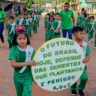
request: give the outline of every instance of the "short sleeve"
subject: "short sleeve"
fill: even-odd
[[[34,57],[36,52],[35,51],[34,49],[31,59],[35,58]]]
[[[14,47],[13,46],[10,50],[9,55],[9,60],[16,60],[15,51]]]
[[[62,11],[59,12],[59,13],[62,18]]]
[[[70,11],[72,11],[72,15],[71,15],[73,18],[74,14],[73,10]]]
[[[9,28],[9,24],[7,24],[6,26],[7,30]]]
[[[90,55],[91,54],[91,50],[88,44],[86,50],[86,55]]]
[[[96,21],[94,24],[94,28],[96,28]]]

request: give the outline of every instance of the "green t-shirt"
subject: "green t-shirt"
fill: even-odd
[[[95,23],[88,22],[88,26],[87,24],[88,28],[88,33],[90,33],[94,32],[93,27],[95,26],[93,24]]]
[[[31,8],[27,8],[27,11],[31,13],[32,13],[32,9]]]
[[[0,12],[0,23],[3,22],[4,22],[4,18],[6,14],[5,13],[3,10],[1,11]]]
[[[17,62],[26,62],[27,59],[28,61],[32,60],[35,54],[35,50],[30,46],[27,46],[26,50],[23,50],[18,47],[19,46],[15,46],[11,48],[10,51],[9,56],[9,60],[15,60]],[[17,76],[23,76],[30,75],[31,74],[31,70],[30,66],[27,66],[26,70],[22,73],[20,73],[20,71],[23,67],[18,68],[14,68],[14,74]]]
[[[15,34],[16,24],[15,23],[11,24],[9,22],[6,26],[6,27],[8,31],[8,36],[9,36],[13,37]]]
[[[61,21],[58,21],[54,20],[52,24],[52,26],[55,30],[59,30],[61,27]]]
[[[90,55],[91,53],[91,51],[89,45],[87,45],[86,51],[86,55]]]
[[[90,55],[91,53],[91,51],[89,45],[88,46],[87,42],[83,41],[83,45],[82,43],[83,47],[83,50],[85,54],[86,55]]]
[[[73,11],[71,10],[67,11],[63,10],[60,12],[60,14],[62,21],[62,28],[63,30],[72,29],[73,25],[72,22],[72,18],[74,15]]]
[[[24,25],[24,19],[22,18],[23,19],[17,18],[16,20],[16,24],[19,25]]]
[[[85,25],[88,24],[89,20],[89,18],[87,17],[85,18],[84,19]]]
[[[30,25],[30,22],[29,17],[28,19],[24,19],[24,25]]]
[[[96,22],[94,22],[94,27],[96,30]]]

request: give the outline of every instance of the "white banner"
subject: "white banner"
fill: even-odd
[[[36,62],[36,66],[32,67],[32,71],[33,77],[38,86],[44,89],[44,90],[53,91],[60,91],[70,87],[79,79],[82,74],[83,71],[85,67],[85,63],[84,65],[82,62],[84,58],[84,53],[82,49],[75,41],[68,39],[60,38],[56,38],[58,39],[54,39],[47,42],[40,47],[36,53],[34,59]]]

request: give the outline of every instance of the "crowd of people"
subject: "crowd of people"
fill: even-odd
[[[37,7],[31,6],[26,7],[28,8],[24,7],[24,13],[22,13],[20,12],[16,18],[13,15],[9,17],[9,20],[7,24],[6,25],[6,32],[8,32],[7,38],[9,45],[10,51],[9,55],[9,59],[11,62],[11,63],[15,70],[14,71],[14,82],[17,94],[17,96],[26,96],[31,96],[32,86],[33,81],[32,76],[31,70],[30,66],[34,66],[36,62],[33,59],[35,52],[34,47],[33,49],[30,45],[30,38],[32,38],[32,34],[35,33],[36,35],[38,31],[40,15],[42,11]],[[84,51],[85,55],[85,59],[84,57],[83,63],[87,63],[89,61],[91,52],[90,48],[88,44],[89,43],[91,43],[91,39],[93,38],[93,34],[96,30],[96,24],[94,20],[94,16],[90,16],[85,14],[86,13],[85,10],[82,10],[82,11],[78,13],[77,19],[76,20],[74,14],[73,10],[70,9],[70,7],[69,3],[65,3],[64,6],[60,12],[56,12],[56,13],[53,12],[46,14],[44,21],[45,35],[45,41],[48,41],[52,39],[59,38],[61,37],[61,33],[65,39],[66,38],[68,33],[69,39],[74,39],[72,38],[73,36],[75,40],[80,46]],[[86,84],[86,83],[88,80],[87,70],[87,66],[86,66],[82,75],[80,78],[80,84],[77,88],[76,82],[71,88],[72,92],[72,95],[76,95],[78,90],[80,96],[86,96],[84,95],[84,91]],[[4,43],[4,38],[2,34],[3,33],[4,25],[4,20],[5,14],[0,5],[0,37],[3,43]],[[88,35],[88,43],[84,41],[84,33],[87,33]],[[96,32],[95,34],[94,48],[95,46],[96,48]],[[1,16],[2,13],[2,18]]]
[[[93,16],[89,16],[89,14],[86,14],[78,13],[76,25],[83,28],[86,33],[87,33],[88,41],[89,44],[92,43],[92,39],[94,38],[94,48],[96,48],[96,26],[95,17]],[[95,35],[94,36],[94,34],[95,34]]]
[[[80,46],[83,50],[85,54],[85,59],[84,57],[83,63],[87,64],[90,58],[91,51],[89,46],[87,42],[84,41],[85,33],[86,31],[88,34],[88,39],[90,44],[90,39],[94,38],[93,37],[92,35],[95,30],[94,31],[95,26],[93,25],[95,25],[93,16],[90,17],[90,19],[86,17],[84,17],[86,14],[86,12],[83,7],[82,11],[79,13],[83,15],[79,16],[81,15],[77,16],[77,19],[75,19],[75,16],[73,10],[70,9],[70,7],[69,3],[65,3],[65,4],[62,9],[62,10],[57,13],[52,12],[48,14],[47,13],[44,21],[45,27],[45,40],[47,41],[55,38],[59,38],[62,36],[60,35],[61,33],[64,38],[67,38],[67,33],[69,38],[69,39],[73,39],[73,36],[75,40]],[[80,78],[80,83],[78,87],[76,83],[71,86],[71,89],[72,95],[76,96],[79,91],[79,93],[80,96],[85,96],[84,91],[84,90],[86,86],[87,80],[88,82],[87,66],[86,66],[83,73]],[[88,24],[90,24],[90,27],[87,27]],[[94,47],[96,47],[95,44]],[[86,25],[83,25],[84,24]]]

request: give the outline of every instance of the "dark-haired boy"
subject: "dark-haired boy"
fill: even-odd
[[[60,38],[61,25],[60,15],[57,13],[55,15],[55,19],[52,23],[52,30],[53,28],[51,39],[58,38]]]
[[[83,28],[77,26],[75,27],[74,27],[72,31],[76,42],[78,43],[84,52],[85,54],[84,53],[85,57],[83,61],[84,64],[88,63],[88,62],[90,58],[91,51],[89,46],[84,40],[84,33]],[[80,78],[80,83],[78,87],[77,88],[77,83],[73,84],[71,88],[72,92],[72,95],[77,95],[77,89],[79,93],[79,96],[85,96],[83,91],[85,88],[86,84],[88,80],[87,70],[87,66],[86,66],[83,72],[83,73]]]
[[[12,46],[12,43],[14,38],[16,26],[14,19],[13,15],[12,17],[11,15],[9,18],[9,21],[7,25],[6,26],[7,32],[8,30],[8,35],[7,39],[9,44],[9,48],[13,47]]]

